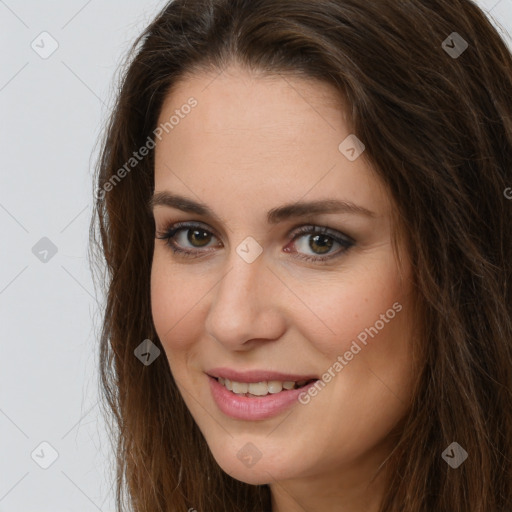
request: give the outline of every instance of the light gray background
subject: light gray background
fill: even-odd
[[[61,512],[114,511],[112,480],[112,459],[98,402],[97,335],[100,318],[87,258],[88,231],[92,202],[92,171],[98,153],[98,138],[113,103],[114,73],[133,40],[167,2],[162,0],[56,0],[43,2],[14,0],[0,1],[0,166],[0,227],[1,231],[0,296],[0,512]],[[487,11],[498,28],[512,34],[512,0],[483,0],[478,3]],[[44,263],[33,254],[32,248],[43,237],[50,238],[58,252]],[[41,442],[49,443],[59,455],[46,470],[38,464],[51,461],[51,449]],[[57,51],[43,59],[31,46],[41,53],[51,49],[52,39],[58,43]],[[511,48],[512,41],[502,32]],[[39,36],[44,30],[52,36]]]

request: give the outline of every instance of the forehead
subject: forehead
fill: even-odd
[[[223,72],[198,74],[178,82],[166,99],[161,110],[158,123],[162,125],[174,116],[173,125],[156,144],[155,165],[155,190],[176,189],[201,196],[215,194],[233,199],[258,197],[258,204],[272,208],[276,200],[300,199],[306,195],[309,200],[324,197],[326,193],[370,205],[385,208],[386,199],[381,186],[363,155],[354,161],[350,161],[339,151],[339,146],[351,133],[341,95],[330,84],[283,75],[257,75],[235,68]],[[192,108],[184,108],[193,97],[197,104]]]
[[[317,138],[329,135],[338,139],[348,127],[345,118],[345,110],[342,105],[341,94],[328,84],[321,82],[283,75],[259,75],[234,67],[220,73],[208,73],[192,75],[178,82],[167,96],[160,113],[159,123],[163,124],[177,110],[179,111],[192,95],[198,103],[191,113],[198,123],[181,123],[173,128],[173,132],[189,135],[190,130],[201,132],[201,136],[218,141],[232,138],[234,142],[243,142],[246,149],[252,139],[256,144],[265,142],[265,148],[293,149],[299,147],[299,138]],[[231,151],[236,150],[236,144],[232,144]]]

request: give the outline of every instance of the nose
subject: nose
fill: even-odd
[[[230,350],[240,351],[252,349],[256,343],[279,339],[283,334],[286,324],[283,306],[285,288],[278,278],[268,266],[263,253],[250,263],[244,260],[236,251],[234,246],[225,271],[219,281],[210,294],[210,305],[205,322],[205,331],[218,342]]]

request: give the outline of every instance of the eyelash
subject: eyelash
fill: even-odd
[[[292,242],[304,235],[326,235],[344,248],[326,257],[318,256],[295,256],[309,262],[321,263],[325,263],[329,260],[339,257],[346,253],[355,243],[351,238],[343,234],[325,227],[321,227],[314,225],[307,225],[299,228],[292,233],[293,237]],[[157,232],[156,237],[158,239],[165,240],[166,244],[174,253],[184,257],[196,258],[203,255],[196,252],[202,253],[210,252],[212,251],[194,251],[181,249],[176,243],[174,239],[176,235],[179,231],[197,229],[217,237],[214,233],[204,227],[200,224],[189,222],[180,222],[172,224],[165,228],[163,232]]]

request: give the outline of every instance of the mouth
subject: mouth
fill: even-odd
[[[319,379],[309,379],[296,381],[290,380],[285,381],[275,380],[267,380],[256,382],[240,382],[221,377],[217,377],[209,376],[217,381],[217,382],[235,395],[251,398],[258,398],[270,395],[275,395],[284,392],[303,388]]]
[[[269,419],[283,413],[288,409],[298,404],[302,395],[308,392],[308,388],[316,384],[319,379],[309,377],[288,375],[264,372],[248,372],[243,374],[232,371],[222,371],[223,375],[215,375],[207,374],[211,396],[220,411],[225,415],[238,420],[251,421],[260,421]],[[233,378],[227,378],[226,374]],[[279,376],[282,380],[277,380]]]

